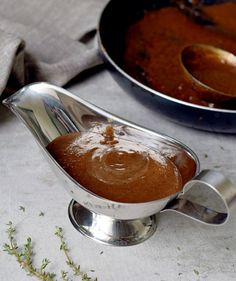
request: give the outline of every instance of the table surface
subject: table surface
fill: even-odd
[[[102,245],[83,236],[74,229],[69,220],[67,214],[68,205],[71,199],[48,165],[32,136],[23,124],[7,109],[1,105],[0,110],[0,199],[0,246],[7,242],[6,225],[11,220],[17,228],[16,237],[21,245],[29,235],[33,240],[36,254],[34,258],[36,265],[46,256],[52,261],[48,269],[54,271],[66,270],[65,260],[59,249],[59,242],[54,233],[56,226],[61,226],[64,230],[66,239],[71,250],[71,254],[76,261],[81,264],[81,269],[103,281],[144,280],[157,280],[162,281],[185,280],[232,281],[236,279],[236,208],[232,208],[230,220],[224,226],[207,226],[177,214],[168,212],[159,215],[157,231],[152,237],[143,243],[132,247],[115,247]],[[221,171],[236,183],[236,157],[235,136],[211,133],[184,127],[173,123],[167,120],[161,115],[122,90],[105,69],[87,79],[68,88],[71,92],[82,98],[121,117],[156,131],[164,133],[180,140],[193,149],[200,159],[202,169],[209,168]],[[28,277],[15,261],[13,257],[1,251],[0,256],[0,280],[7,281],[37,280],[32,277]],[[45,216],[39,216],[42,211]]]

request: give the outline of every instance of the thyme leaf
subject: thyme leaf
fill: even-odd
[[[24,213],[25,211],[25,207],[23,206],[19,206],[19,210],[23,211]]]

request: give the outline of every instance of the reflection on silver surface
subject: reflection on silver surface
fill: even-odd
[[[95,213],[90,211],[79,204],[76,201],[72,200],[69,206],[68,213],[69,211],[69,217],[74,227],[84,235],[102,243],[107,244],[111,244],[115,246],[128,246],[137,244],[143,242],[153,234],[157,228],[156,215],[153,215],[148,217],[130,220],[123,220],[115,219],[111,217]]]
[[[199,172],[199,163],[195,154],[187,147],[176,140],[166,136],[158,134],[121,119],[106,112],[74,96],[65,90],[61,88],[45,83],[37,83],[25,87],[14,95],[4,101],[4,104],[10,108],[20,120],[22,120],[31,132],[42,149],[45,156],[63,183],[66,190],[75,201],[71,202],[69,209],[70,218],[74,226],[81,232],[87,236],[104,243],[115,245],[131,245],[139,243],[148,238],[156,230],[156,218],[155,214],[164,209],[166,205],[173,209],[193,218],[208,223],[223,223],[228,218],[228,209],[227,204],[234,200],[236,195],[236,188],[231,184],[225,184],[230,181],[221,181],[221,186],[218,180],[214,182],[217,177],[212,171],[206,171],[200,174],[198,180],[208,188],[214,191],[220,196],[221,202],[227,208],[222,219],[215,219],[218,213],[210,212],[209,208],[201,207],[197,208],[204,214],[199,217],[199,212],[194,214],[189,208],[189,204],[185,204],[179,205],[177,199],[178,193],[163,199],[144,203],[123,203],[111,201],[100,197],[87,190],[68,175],[57,163],[47,151],[46,146],[57,137],[75,131],[85,131],[92,127],[96,122],[115,124],[122,126],[126,134],[135,141],[141,142],[149,147],[160,151],[169,158],[172,154],[177,155],[177,162],[181,164],[181,157],[185,154],[189,155],[196,164],[196,176]],[[190,180],[183,189],[183,192],[188,189],[195,186],[196,180]],[[181,192],[182,200],[184,196]]]

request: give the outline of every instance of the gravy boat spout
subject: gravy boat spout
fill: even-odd
[[[120,246],[138,244],[152,235],[157,227],[156,214],[162,211],[170,210],[178,212],[205,223],[218,224],[225,222],[228,217],[228,206],[236,197],[236,189],[230,181],[214,171],[204,171],[199,174],[200,168],[198,158],[191,149],[178,141],[169,137],[143,128],[113,115],[75,96],[63,89],[41,81],[27,86],[2,102],[23,122],[33,135],[42,150],[44,155],[57,175],[62,181],[64,187],[73,199],[69,206],[69,217],[74,226],[83,234],[100,242]],[[94,194],[73,179],[55,160],[47,150],[47,145],[57,137],[75,132],[86,132],[96,124],[109,124],[122,130],[122,136],[126,136],[135,142],[139,142],[169,158],[178,168],[183,179],[183,190],[179,193],[154,201],[139,203],[125,203],[112,201]],[[223,211],[213,211],[200,204],[191,202],[185,198],[185,194],[190,189],[198,189],[201,185],[217,194],[224,207]]]

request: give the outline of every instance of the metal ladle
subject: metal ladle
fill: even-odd
[[[188,79],[191,80],[193,87],[198,93],[201,98],[206,101],[218,104],[226,102],[236,101],[236,56],[229,52],[219,48],[214,47],[210,45],[198,44],[193,44],[185,47],[182,51],[180,56],[182,65]]]

